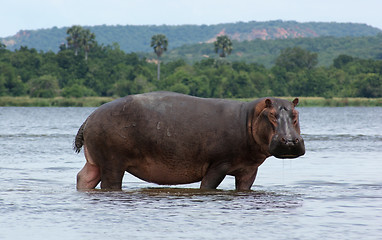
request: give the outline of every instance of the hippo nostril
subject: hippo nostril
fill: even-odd
[[[281,141],[286,144],[288,141],[283,137],[282,136]]]
[[[296,144],[300,141],[298,140],[300,139],[296,138],[294,143]]]

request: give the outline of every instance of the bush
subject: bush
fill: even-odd
[[[189,94],[190,90],[189,87],[181,83],[176,83],[175,85],[171,86],[169,90],[173,92],[181,93],[185,94]]]
[[[56,77],[49,75],[43,75],[43,76],[33,79],[30,82],[30,88],[29,93],[31,97],[50,98],[52,98],[58,95],[59,91],[59,87],[58,80]]]
[[[62,92],[62,96],[65,97],[73,97],[77,98],[84,97],[92,96],[96,96],[96,94],[93,90],[88,88],[85,86],[78,84],[74,84],[72,85],[64,88]]]
[[[360,75],[360,79],[357,83],[358,87],[358,96],[362,97],[373,98],[377,98],[382,97],[382,77],[381,77],[377,74],[373,73],[369,73],[367,74],[362,74]]]

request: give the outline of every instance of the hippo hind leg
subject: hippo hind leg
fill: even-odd
[[[104,154],[101,152],[93,152],[93,154],[90,154],[85,144],[84,151],[85,157],[87,161],[85,165],[82,170],[78,173],[77,178],[77,190],[87,190],[95,188],[101,181],[101,189],[114,190],[121,190],[122,186],[122,181],[125,171],[123,167],[120,163],[119,159],[114,159],[113,155]]]
[[[80,190],[87,190],[95,188],[97,186],[101,179],[100,169],[99,167],[88,162],[87,161],[85,165],[82,169],[77,175],[77,189]]]
[[[101,189],[116,190],[121,190],[122,186],[122,181],[124,174],[125,170],[124,169],[119,167],[114,166],[111,168],[109,167],[101,168]]]
[[[89,154],[86,145],[84,147],[84,153],[86,160],[85,166],[83,167],[77,175],[77,189],[80,190],[86,190],[93,189],[97,186],[101,179],[101,174],[100,167],[97,165],[95,163],[91,156]]]
[[[120,190],[122,186],[122,179],[125,171],[116,171],[109,169],[104,169],[90,163],[86,162],[85,166],[83,168],[77,175],[77,190],[88,190],[93,189],[97,186],[100,181],[101,183],[101,189],[116,190]]]

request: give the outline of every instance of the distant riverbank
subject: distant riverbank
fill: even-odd
[[[382,108],[382,98],[334,98],[314,97],[299,97],[299,105],[297,106],[304,107],[336,107],[357,106],[361,106],[370,107],[381,106]],[[289,100],[293,100],[295,98],[291,97],[279,97],[281,98]]]
[[[115,99],[111,97],[95,97],[73,98],[65,98],[61,97],[51,98],[31,98],[26,96],[24,97],[14,97],[4,96],[0,98],[0,106],[12,106],[35,107],[97,107],[103,104],[111,101]],[[334,98],[312,97],[300,97],[299,107],[310,107],[314,106],[323,107],[327,106],[332,107],[357,106],[382,106],[382,98]],[[292,100],[294,97],[280,97],[285,99]],[[254,99],[236,99],[243,101],[250,101]]]
[[[96,107],[108,102],[114,100],[114,98],[108,97],[95,97],[73,98],[56,97],[54,98],[32,98],[27,96],[21,97],[13,97],[5,96],[0,98],[0,106],[9,106],[32,107]]]

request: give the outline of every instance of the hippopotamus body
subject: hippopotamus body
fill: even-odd
[[[145,94],[133,95],[118,99],[103,105],[94,111],[81,126],[75,140],[75,149],[78,153],[83,145],[86,163],[77,176],[77,189],[83,190],[95,188],[101,180],[101,189],[121,189],[123,176],[126,171],[145,181],[167,185],[191,183],[201,181],[201,189],[215,189],[227,175],[235,176],[236,190],[249,190],[254,182],[258,168],[266,158],[272,155],[279,158],[295,158],[305,153],[304,142],[300,135],[298,113],[295,107],[298,103],[297,97],[293,102],[275,98],[264,98],[251,102],[242,102],[230,100],[201,98],[170,92],[154,92]]]

